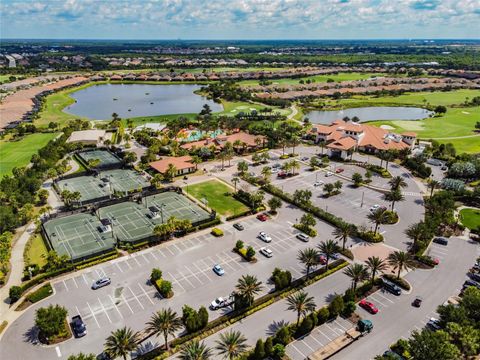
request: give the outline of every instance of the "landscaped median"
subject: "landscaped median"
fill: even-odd
[[[304,276],[293,281],[290,286],[280,290],[269,293],[255,300],[251,306],[239,310],[235,310],[208,323],[208,325],[200,331],[182,336],[175,339],[170,342],[170,349],[167,353],[162,346],[148,353],[137,358],[139,359],[146,360],[154,359],[158,360],[167,358],[180,350],[181,346],[192,340],[201,340],[215,333],[276,302],[281,300],[294,293],[346,267],[349,263],[342,258],[331,263],[328,270],[323,267],[311,273],[308,279]],[[151,336],[149,334],[145,339]]]

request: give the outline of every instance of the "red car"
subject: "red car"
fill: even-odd
[[[341,173],[345,170],[342,168],[338,168],[338,170],[337,168],[335,172],[337,173]]]
[[[257,217],[257,219],[263,222],[267,221],[268,220],[268,216],[267,215],[262,213],[263,214],[258,214]]]
[[[359,306],[360,306],[372,314],[374,314],[378,313],[378,308],[372,303],[364,299],[359,302]]]
[[[318,261],[319,259],[319,263],[322,265],[325,265],[327,261],[326,257],[322,255],[320,255]]]
[[[283,172],[279,172],[277,175],[278,178],[285,178],[287,177],[287,173],[286,173],[282,171]]]

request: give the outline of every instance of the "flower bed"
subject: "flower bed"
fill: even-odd
[[[364,240],[368,242],[374,243],[378,243],[383,241],[384,239],[383,235],[379,233],[375,233],[372,231],[367,231],[359,233],[359,236]]]

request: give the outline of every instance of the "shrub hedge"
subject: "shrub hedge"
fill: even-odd
[[[53,289],[50,283],[47,283],[35,291],[31,293],[26,296],[26,300],[27,300],[32,303],[35,303],[53,294]]]
[[[379,233],[375,233],[372,231],[367,231],[359,233],[359,237],[368,242],[374,243],[378,243],[383,241],[384,239],[383,235]]]
[[[214,228],[211,230],[211,234],[216,237],[220,237],[224,235],[224,234],[223,230],[222,230],[218,228]]]

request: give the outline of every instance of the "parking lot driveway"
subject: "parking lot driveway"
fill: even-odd
[[[310,355],[336,338],[344,334],[346,331],[354,326],[349,320],[338,316],[337,318],[317,327],[309,334],[287,345],[286,352],[289,357],[294,360],[304,360]]]

